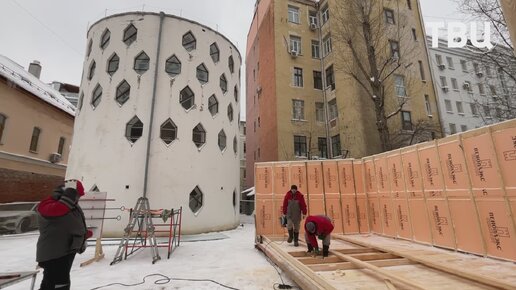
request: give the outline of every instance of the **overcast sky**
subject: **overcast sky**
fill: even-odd
[[[43,68],[41,78],[44,82],[59,81],[79,85],[82,69],[82,65],[86,44],[86,34],[88,26],[106,15],[122,12],[140,10],[157,12],[162,11],[169,14],[179,15],[199,22],[219,31],[236,44],[243,57],[245,57],[246,36],[252,19],[255,0],[45,0],[0,0],[0,10],[3,14],[0,18],[0,54],[8,57],[26,68],[32,60],[39,60]],[[457,14],[455,0],[420,0],[426,21],[442,21],[446,19],[452,21]],[[246,115],[244,110],[241,115]]]

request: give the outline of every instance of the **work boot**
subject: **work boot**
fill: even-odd
[[[287,242],[290,243],[293,241],[293,229],[288,229],[288,232],[289,236]]]
[[[311,254],[313,251],[313,246],[309,243],[307,243],[307,247],[308,251],[307,249],[307,254]]]
[[[297,247],[299,246],[299,232],[295,232],[293,233],[294,237],[294,246]]]
[[[323,257],[328,257],[329,253],[329,246],[325,245],[323,245]]]

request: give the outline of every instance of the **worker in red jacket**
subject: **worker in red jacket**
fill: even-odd
[[[313,253],[318,256],[319,250],[317,238],[321,239],[323,242],[323,257],[327,257],[329,253],[329,249],[331,238],[331,232],[333,231],[334,227],[329,217],[322,215],[315,216],[307,216],[305,223],[305,236],[306,242],[308,249],[308,253]]]
[[[283,213],[287,218],[287,225],[289,236],[287,242],[290,243],[294,240],[294,246],[299,246],[299,236],[300,224],[301,220],[307,213],[307,209],[305,201],[302,193],[298,191],[296,185],[292,185],[291,190],[286,193],[284,198],[283,205]]]

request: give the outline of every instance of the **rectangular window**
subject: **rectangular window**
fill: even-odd
[[[243,152],[245,155],[246,151],[246,144],[244,141],[243,146]]]
[[[299,8],[294,6],[290,6],[289,4],[288,9],[288,21],[294,23],[299,24],[300,22],[299,12]]]
[[[324,108],[324,103],[320,102],[316,102],[315,104],[316,108],[316,121],[319,122],[325,122],[325,120],[324,115],[325,117]]]
[[[318,140],[318,147],[320,156],[318,157],[324,158],[328,158],[328,154],[327,139],[322,137],[319,137]]]
[[[331,138],[332,146],[333,157],[340,156],[342,155],[341,148],[340,138],[340,134],[335,136],[334,136]]]
[[[422,61],[417,61],[419,62],[419,66],[421,79],[423,81],[427,80],[426,79],[424,69],[424,67]]]
[[[441,65],[443,64],[443,60],[441,55],[437,54],[435,55],[436,59],[437,65]]]
[[[329,13],[329,9],[328,5],[326,5],[320,10],[322,11],[321,16],[323,26],[327,21],[328,21],[330,16]]]
[[[502,120],[503,119],[503,115],[502,110],[501,108],[497,108],[495,109],[496,117],[498,120]]]
[[[470,103],[470,106],[471,112],[474,117],[478,117],[478,113],[476,104],[474,103]]]
[[[485,105],[483,105],[483,108],[484,114],[486,117],[487,118],[491,118],[491,114],[489,106]]]
[[[395,80],[395,90],[398,97],[407,97],[406,89],[404,81],[404,76],[400,75],[396,75],[394,76]]]
[[[391,40],[389,41],[391,50],[391,56],[396,59],[399,59],[400,57],[400,51],[399,42]]]
[[[326,89],[328,89],[328,87],[331,87],[331,90],[335,90],[335,78],[334,74],[333,65],[332,65],[326,69]]]
[[[330,52],[331,54],[332,48],[332,44],[331,35],[327,35],[323,40],[323,57],[326,57]]]
[[[466,132],[468,129],[467,125],[461,125],[461,130],[462,132]]]
[[[445,100],[445,107],[447,112],[449,113],[453,113],[452,104],[450,100]]]
[[[446,57],[448,65],[448,68],[452,70],[454,69],[454,63],[452,57]]]
[[[489,77],[493,76],[492,75],[491,67],[487,66],[485,67],[486,73],[486,75]]]
[[[37,127],[34,127],[33,129],[32,138],[31,136],[30,151],[33,152],[37,152],[38,146],[39,138],[41,131],[41,129]]]
[[[318,25],[317,17],[317,13],[318,12],[310,10],[312,11],[309,11],[309,23],[311,24]]]
[[[292,36],[291,34],[290,39],[290,51],[298,52],[297,53],[297,54],[301,54],[301,38],[296,36]]]
[[[479,74],[480,73],[479,64],[477,63],[473,63],[473,66],[475,74]]]
[[[329,110],[329,119],[332,120],[337,118],[338,116],[338,110],[336,98],[335,98],[328,102]]]
[[[440,77],[441,87],[443,88],[448,87],[447,81],[446,77],[442,76]]]
[[[456,104],[458,114],[463,115],[464,115],[464,111],[462,103],[463,102],[457,101]]]
[[[480,83],[479,82],[478,87],[480,95],[485,95],[485,89],[484,84]]]
[[[407,111],[401,111],[402,123],[402,129],[405,130],[409,130],[409,131],[413,129],[412,127],[411,112]]]
[[[322,73],[319,71],[313,71],[313,75],[314,87],[316,89],[322,90],[323,89],[322,78]]]
[[[316,40],[312,40],[311,44],[312,52],[312,58],[317,59],[321,58],[320,57],[320,42]]]
[[[1,114],[0,115],[0,144],[2,144],[2,138],[5,128],[6,121],[7,117],[5,115]]]
[[[296,120],[304,120],[304,101],[302,100],[292,100],[293,104],[293,119]]]
[[[298,87],[303,87],[303,72],[302,68],[294,67],[293,76],[293,86]]]
[[[451,78],[451,81],[453,90],[459,91],[457,90],[459,90],[458,83],[456,78]]]
[[[425,96],[425,103],[427,114],[428,116],[432,116],[432,112],[431,105],[429,98],[429,95],[425,95],[424,98]]]
[[[490,86],[490,91],[492,95],[496,95],[497,93],[496,89],[494,85],[490,85],[489,88]]]
[[[306,157],[307,155],[306,136],[299,136],[295,135],[294,138],[294,153],[296,157],[301,156],[302,156]]]
[[[415,28],[412,28],[412,32],[413,40],[416,41],[417,41],[417,32]]]
[[[62,136],[59,140],[58,148],[57,153],[61,154],[62,156],[63,154],[65,142],[65,138],[63,137]]]
[[[450,133],[451,134],[455,134],[457,133],[456,124],[452,123],[449,123]]]
[[[388,24],[395,24],[395,20],[394,11],[390,9],[385,8],[384,11],[385,18],[385,22]]]
[[[460,60],[461,65],[463,72],[468,72],[467,64],[466,60]]]

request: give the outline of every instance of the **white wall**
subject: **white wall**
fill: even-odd
[[[112,16],[101,20],[93,25],[88,33],[88,39],[94,39],[92,54],[85,60],[81,91],[85,95],[82,108],[76,120],[75,132],[67,177],[82,178],[87,190],[94,184],[117,201],[108,203],[108,207],[134,207],[137,199],[143,192],[145,160],[155,66],[158,65],[156,100],[150,150],[148,192],[151,208],[174,208],[183,207],[183,233],[194,233],[233,228],[238,224],[239,160],[233,149],[233,137],[238,138],[238,120],[240,104],[235,103],[232,89],[236,84],[240,93],[239,69],[242,61],[236,47],[221,35],[204,26],[168,15],[164,18],[160,58],[156,64],[156,48],[158,39],[159,15],[150,13],[135,13]],[[126,123],[136,114],[144,124],[143,136],[132,145],[124,136]],[[178,128],[176,140],[167,146],[160,138],[160,127],[170,117]],[[115,100],[116,87],[124,79],[132,86],[129,100],[121,108]],[[150,58],[150,68],[139,78],[133,67],[134,59],[143,49]],[[179,103],[179,92],[188,85],[195,94],[195,107],[187,112]],[[182,63],[182,73],[173,79],[165,72],[165,61],[174,53]],[[203,206],[196,215],[189,208],[189,194],[197,185],[203,192]],[[200,150],[192,142],[192,130],[200,121],[207,132],[206,143]],[[127,223],[128,213],[123,213],[122,222],[106,221],[104,232],[109,235],[120,234]],[[129,46],[122,42],[123,31],[131,21],[138,29],[137,41]],[[189,53],[182,47],[182,35],[191,30],[197,40],[197,49]],[[112,78],[106,72],[107,62],[114,50],[120,58],[120,67]],[[102,102],[94,111],[90,104],[91,93],[98,82],[103,86]],[[209,71],[209,82],[202,87],[196,77],[196,67],[203,62]],[[208,109],[208,99],[214,92],[219,102],[219,113],[213,118]],[[100,36],[107,26],[111,32],[111,40],[104,52],[99,47]],[[220,52],[220,61],[215,65],[209,54],[209,47],[213,42],[217,42]],[[223,128],[227,137],[227,149],[222,153],[218,145],[218,133]],[[86,78],[92,58],[98,63],[94,78],[90,82]],[[219,77],[224,72],[228,81],[228,91],[224,96],[219,86]],[[235,72],[230,74],[227,62],[231,53],[235,63]],[[234,117],[231,123],[227,116],[227,107],[230,102],[233,107]],[[233,206],[233,190],[237,194],[236,207]],[[120,212],[108,212],[106,216],[116,216]]]

